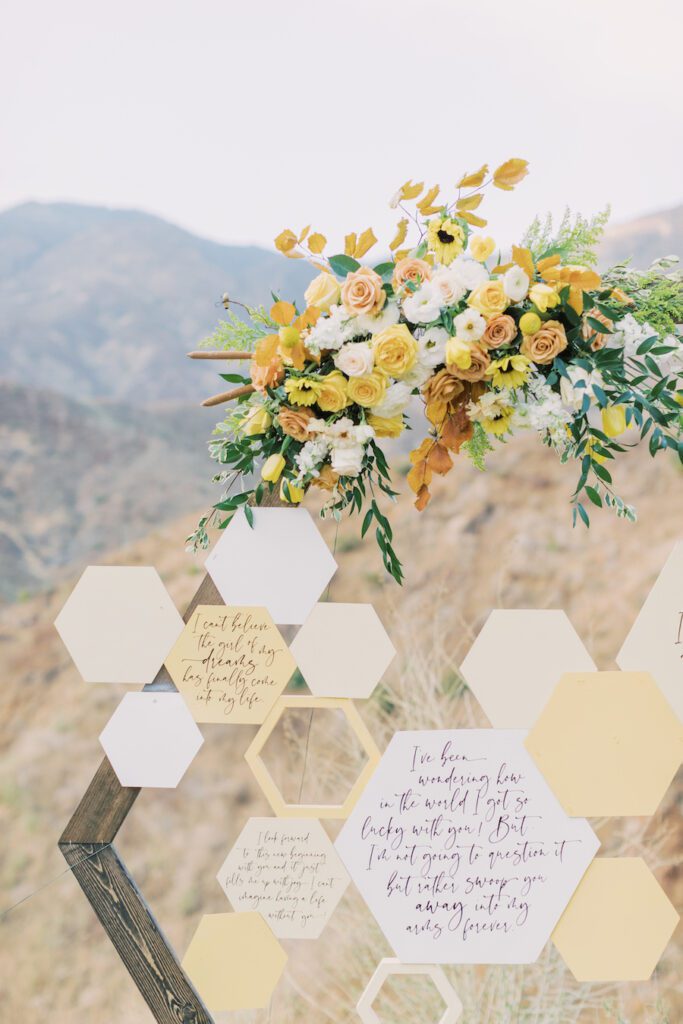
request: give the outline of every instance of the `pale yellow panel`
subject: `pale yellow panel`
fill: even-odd
[[[261,724],[287,684],[296,666],[294,659],[266,608],[217,605],[201,605],[196,608],[166,660],[166,666],[174,682],[186,701],[196,721],[226,724]]]
[[[232,914],[213,914],[203,916],[182,961],[182,966],[209,1010],[215,1012],[266,1007],[287,961],[287,955],[261,915],[257,913],[236,913]]]
[[[524,743],[568,814],[575,816],[646,816],[654,813],[683,758],[683,727],[653,679],[647,673],[598,672],[568,674],[562,677]]]
[[[552,940],[576,979],[581,982],[648,980],[679,920],[679,916],[642,858],[598,858],[591,863],[552,934]]]

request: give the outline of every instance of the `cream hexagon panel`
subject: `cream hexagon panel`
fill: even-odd
[[[448,981],[441,967],[434,965],[402,963],[394,958],[385,958],[378,965],[357,1005],[358,1016],[364,1024],[382,1024],[381,1019],[373,1006],[386,982],[394,976],[423,976],[429,979],[441,998],[445,1008],[435,1024],[454,1024],[460,1017],[463,1007],[455,991]],[[425,1024],[424,1011],[421,1009],[420,1024]]]
[[[650,978],[679,920],[678,914],[642,859],[635,858],[598,858],[590,865],[555,929],[551,939],[578,982],[643,981]]]
[[[218,881],[235,911],[257,911],[263,916],[278,938],[317,939],[334,911],[349,882],[349,877],[322,825],[315,819],[282,819],[259,817],[248,821],[219,871]]]
[[[645,673],[615,672],[564,674],[525,742],[525,746],[567,813],[590,817],[613,816],[644,816],[654,814],[683,758],[683,727],[651,676]]]
[[[55,621],[55,626],[81,675],[87,682],[147,684],[153,680],[183,628],[183,622],[155,569],[148,567],[90,566],[85,570]]]
[[[494,728],[527,729],[531,727],[563,672],[595,671],[595,665],[564,612],[560,610],[494,610],[488,617],[461,666],[462,674]]]
[[[185,699],[197,722],[229,724],[261,724],[287,684],[296,666],[289,649],[265,608],[218,605],[200,605],[194,611],[166,660],[166,666],[175,684]]]
[[[674,709],[680,720],[683,721],[683,542],[679,542],[668,559],[648,596],[626,638],[616,660],[622,670],[650,672]]]
[[[127,693],[100,735],[100,742],[122,786],[170,788],[176,787],[203,743],[203,737],[179,693],[148,691]]]
[[[524,732],[487,729],[401,732],[396,733],[336,841],[337,850],[399,960],[410,963],[534,963],[600,843],[585,820],[568,818],[523,746]]]
[[[266,607],[277,624],[303,624],[336,569],[336,563],[306,509],[254,508],[252,529],[243,510],[236,514],[207,558],[206,567],[226,605]]]
[[[395,656],[395,650],[373,606],[369,604],[343,603],[318,603],[293,640],[291,650],[301,672],[311,691],[317,696],[358,698],[368,698]]]

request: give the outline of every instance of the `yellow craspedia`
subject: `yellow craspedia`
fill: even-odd
[[[290,480],[283,478],[280,484],[280,499],[286,503],[297,504],[303,500],[305,492],[304,488],[296,485]]]
[[[475,235],[470,238],[469,243],[469,252],[473,259],[479,262],[485,262],[493,252],[495,248],[495,240],[489,236]]]
[[[280,327],[278,334],[282,348],[289,350],[293,348],[300,340],[300,333],[298,329],[291,325],[289,326]]]
[[[455,365],[458,369],[465,370],[469,369],[472,361],[471,354],[471,348],[468,342],[452,337],[446,342],[445,357],[447,365]]]
[[[434,253],[438,261],[447,266],[459,255],[463,252],[465,241],[465,233],[463,227],[456,221],[445,217],[431,220],[428,224],[427,237],[427,242],[429,250]]]
[[[519,328],[524,335],[528,335],[535,334],[540,328],[542,322],[538,314],[530,311],[524,314],[523,314],[519,321]]]
[[[394,438],[399,436],[403,431],[405,427],[402,413],[391,417],[382,417],[372,414],[367,417],[368,424],[375,430],[376,436],[380,438],[385,437]]]
[[[261,477],[263,481],[274,483],[279,479],[285,466],[285,458],[279,454],[273,454],[267,458],[261,469]]]
[[[476,287],[471,293],[467,301],[469,306],[475,309],[488,319],[501,315],[511,302],[505,293],[502,280],[497,279],[486,282]]]
[[[542,313],[554,308],[560,303],[560,298],[556,290],[549,285],[541,282],[534,283],[529,292],[529,299],[537,308]]]
[[[321,386],[317,399],[318,406],[325,412],[338,412],[344,409],[348,403],[348,380],[339,370],[335,370],[320,379]]]
[[[373,343],[374,364],[377,369],[382,370],[395,379],[400,379],[408,373],[414,366],[417,359],[418,347],[417,342],[405,324],[397,324],[386,328],[374,336]]]
[[[348,395],[350,400],[363,407],[368,408],[379,404],[384,397],[387,385],[387,378],[385,373],[380,370],[376,369],[369,374],[351,378],[348,383]]]
[[[616,437],[625,432],[627,426],[624,406],[618,405],[601,409],[601,414],[603,431],[609,437]]]
[[[293,404],[303,406],[309,406],[315,404],[320,393],[322,385],[320,378],[314,377],[289,377],[285,383],[285,390],[289,400]]]
[[[265,433],[272,424],[272,417],[264,406],[259,404],[252,406],[242,422],[241,431],[245,436],[250,437]]]

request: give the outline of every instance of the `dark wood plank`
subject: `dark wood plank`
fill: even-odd
[[[60,838],[59,843],[108,843],[112,842],[126,817],[139,793],[139,788],[126,788],[121,786],[107,758],[104,758],[73,815]]]

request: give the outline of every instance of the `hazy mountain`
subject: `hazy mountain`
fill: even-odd
[[[683,259],[683,204],[671,209],[654,213],[625,223],[610,225],[604,238],[600,251],[601,265],[613,264],[630,257],[635,267],[646,268],[657,258],[669,255],[676,255]]]

